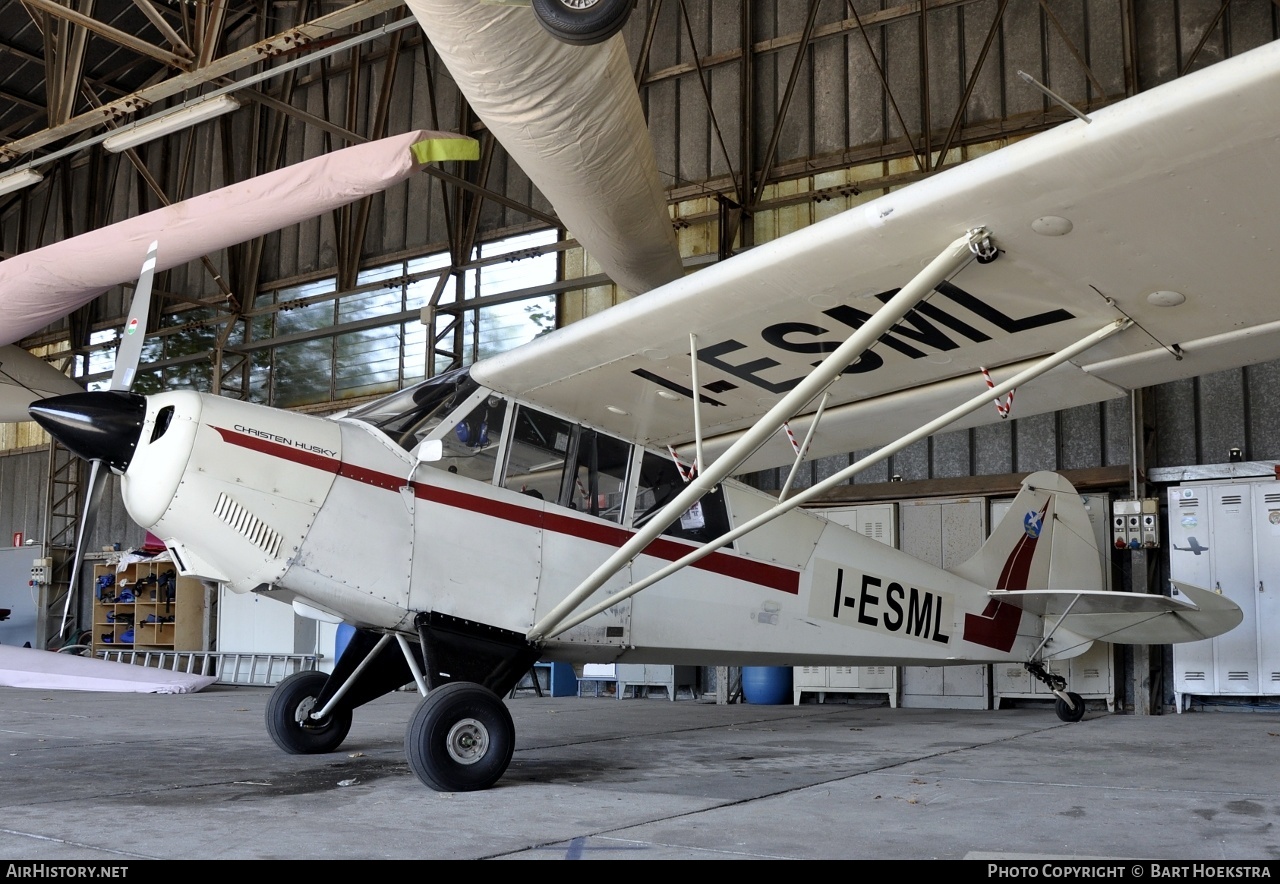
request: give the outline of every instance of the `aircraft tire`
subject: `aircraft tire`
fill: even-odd
[[[290,754],[319,754],[333,751],[344,741],[351,727],[352,713],[350,709],[338,709],[321,721],[309,721],[308,716],[317,705],[316,700],[329,677],[323,672],[309,670],[296,673],[281,681],[268,698],[265,717],[268,733],[279,748]]]
[[[1059,698],[1055,701],[1055,711],[1060,720],[1070,723],[1078,722],[1084,717],[1085,707],[1083,699],[1079,694],[1068,692],[1071,702],[1070,707],[1063,699]]]
[[[590,45],[602,42],[617,33],[625,25],[636,0],[539,0],[531,0],[535,17],[542,26],[558,40],[574,45]]]
[[[406,734],[406,754],[409,766],[424,784],[441,792],[479,791],[491,787],[506,771],[514,751],[515,729],[510,713],[499,697],[481,685],[465,682],[453,682],[432,690],[420,704],[409,724]]]

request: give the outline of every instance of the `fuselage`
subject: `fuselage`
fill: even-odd
[[[151,395],[138,447],[121,482],[124,502],[133,518],[168,543],[182,572],[290,602],[303,612],[336,617],[364,628],[413,632],[413,615],[427,610],[523,634],[635,531],[633,526],[678,490],[682,468],[670,458],[499,398],[472,384],[460,382],[434,406],[421,395],[401,397],[421,412],[398,417],[394,405],[333,419],[297,414],[193,392]],[[925,563],[809,512],[795,510],[556,637],[544,646],[545,658],[577,662],[646,661],[710,665],[908,663],[934,664],[1027,658],[1043,634],[1040,618],[1009,609],[996,616],[983,585]],[[770,495],[727,481],[587,600],[590,606],[775,504]],[[413,452],[427,438],[444,441],[444,457],[421,463]],[[1028,573],[1037,554],[1034,543],[1023,553]]]

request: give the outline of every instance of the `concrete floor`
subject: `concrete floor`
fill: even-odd
[[[794,706],[718,705],[690,699],[541,698],[523,693],[508,702],[517,727],[517,747],[509,771],[493,790],[442,795],[423,786],[406,766],[402,743],[417,695],[397,692],[358,710],[350,736],[338,753],[296,757],[279,752],[264,730],[267,688],[216,686],[188,695],[98,694],[0,688],[0,858],[35,860],[318,858],[514,859],[969,858],[1280,859],[1280,714],[1206,712],[1146,717],[1091,711],[1082,723],[1062,724],[1047,704],[999,711],[920,710],[834,703]]]

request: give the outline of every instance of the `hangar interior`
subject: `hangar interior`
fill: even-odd
[[[448,161],[365,199],[157,274],[136,390],[192,389],[316,415],[343,411],[522,343],[638,295],[613,283],[469,105],[411,12],[400,1],[0,0],[0,257],[5,259],[341,148],[417,129],[469,134],[480,142],[477,162]],[[623,31],[685,270],[693,272],[872,199],[1280,37],[1280,3],[1261,0],[870,0],[639,0]],[[1198,552],[1179,565],[1176,554],[1217,540],[1234,546],[1215,568],[1246,568],[1248,586],[1280,582],[1268,519],[1280,491],[1280,365],[1280,359],[1146,389],[1135,395],[1053,413],[1011,419],[919,440],[823,498],[824,507],[940,565],[984,535],[994,501],[1013,496],[1019,476],[1035,470],[1059,470],[1100,505],[1098,532],[1109,555],[1111,588],[1160,592],[1171,575],[1210,583],[1226,579]],[[31,422],[0,424],[0,542],[10,537],[3,602],[15,612],[0,642],[54,640],[68,598],[84,624],[93,621],[94,568],[68,589],[86,478],[83,464]],[[1280,683],[1276,612],[1258,602],[1242,635],[1178,669],[1169,647],[1118,651],[1091,697],[1140,712],[1182,707],[1184,693],[1205,708],[1268,708]],[[135,286],[120,285],[17,343],[85,386],[102,388],[110,376]],[[918,703],[990,704],[1031,693],[984,667],[895,673],[888,690]],[[217,647],[218,623],[246,623],[235,642],[278,642],[303,655],[318,639],[278,613],[225,609],[206,591],[199,650],[250,651],[249,647]],[[223,114],[126,147],[110,137],[160,110],[227,95]],[[140,547],[145,534],[127,517],[112,479],[85,548]],[[1133,548],[1117,549],[1116,501],[1155,501],[1156,527]],[[812,486],[870,452],[806,462],[791,484]],[[778,491],[788,479],[784,467],[744,477],[759,489]],[[20,579],[34,559],[50,563],[35,587]],[[862,673],[860,690],[884,694],[883,674]],[[706,670],[700,686],[724,690],[724,674]],[[1173,220],[1192,243],[1198,218]]]

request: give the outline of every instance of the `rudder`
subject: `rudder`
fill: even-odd
[[[980,549],[971,559],[948,570],[986,588],[1012,591],[1057,588],[1079,590],[1103,590],[1102,562],[1088,515],[1074,486],[1060,475],[1045,471],[1028,475],[1009,510]],[[1013,647],[1022,613],[1020,609],[992,600],[980,615],[965,614],[964,639],[1006,653]]]

